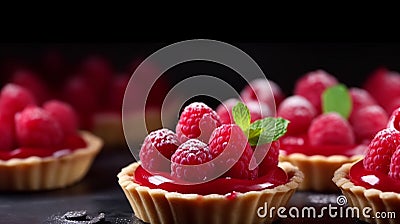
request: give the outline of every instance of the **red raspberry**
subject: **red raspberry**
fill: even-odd
[[[209,145],[212,154],[214,158],[220,158],[221,163],[216,164],[216,168],[218,173],[222,173],[226,171],[225,175],[233,178],[248,179],[255,179],[258,175],[258,167],[250,171],[250,162],[253,157],[253,151],[249,144],[246,136],[240,128],[240,127],[234,124],[224,124],[219,127],[215,129],[210,138]],[[230,166],[233,166],[227,171],[226,168]]]
[[[383,83],[383,81],[385,76],[388,71],[388,69],[384,67],[379,67],[381,68],[378,68],[371,73],[366,81],[363,86],[364,89],[367,90],[374,98],[377,94],[378,96],[379,89],[375,88],[379,86]]]
[[[255,146],[251,147],[255,150],[254,157],[258,159],[258,155],[260,155],[260,159],[262,155],[266,155],[262,161],[259,166],[259,175],[262,176],[269,170],[270,170],[270,167],[278,165],[279,159],[280,141],[278,140],[268,144],[264,144],[259,146],[253,147]]]
[[[172,131],[168,129],[160,129],[150,133],[145,139],[142,146],[139,154],[142,165],[144,168],[150,171],[164,171],[169,172],[170,168],[170,160],[172,155],[176,150],[178,148],[179,144],[176,134]]]
[[[352,111],[350,117],[350,121],[351,119],[351,118],[357,111],[366,106],[376,105],[377,104],[375,100],[373,98],[366,90],[358,88],[350,88],[349,91],[352,101]]]
[[[274,82],[270,80],[264,79],[255,79],[250,82],[240,93],[241,97],[244,102],[254,101],[258,101],[267,105],[271,108],[276,108],[284,98],[284,95],[282,91],[278,85]]]
[[[399,145],[394,153],[391,158],[390,167],[390,169],[388,175],[392,178],[396,180],[400,180],[400,145]]]
[[[20,112],[15,115],[15,122],[16,136],[20,147],[40,147],[51,148],[59,146],[62,142],[64,138],[63,134],[58,122],[46,111],[38,107],[29,107]]]
[[[49,99],[50,98],[50,94],[44,82],[38,76],[31,72],[26,70],[17,70],[19,71],[15,72],[13,76],[11,81],[16,84],[25,88],[31,92],[34,96],[37,102],[40,104]]]
[[[368,106],[362,108],[355,112],[351,118],[350,116],[350,122],[353,128],[356,138],[358,142],[362,142],[364,140],[370,141],[374,136],[377,132],[385,128],[387,124],[388,120],[388,116],[386,112],[380,106],[376,105]]]
[[[267,105],[263,103],[259,103],[256,101],[250,101],[246,103],[246,105],[249,110],[251,119],[251,123],[257,120],[259,120],[266,117],[273,116],[273,112],[271,110]]]
[[[18,112],[22,111],[25,107],[32,105],[36,105],[36,102],[31,92],[24,88],[20,86],[13,84],[6,84],[1,91],[0,96],[0,110],[4,116],[6,116],[11,119],[13,119],[14,115]]]
[[[212,163],[206,163],[213,159],[212,155],[208,146],[204,143],[196,139],[191,139],[180,145],[171,158],[171,174],[172,176],[180,179],[197,183],[198,182],[204,182],[208,177],[212,176],[211,172],[213,167]]]
[[[322,70],[318,70],[316,71],[310,72],[298,80],[296,83],[294,91],[295,95],[299,95],[305,97],[313,105],[317,112],[321,112],[321,95],[326,88],[333,86],[338,83],[336,78]]]
[[[301,96],[296,96],[296,95],[287,98],[282,102],[278,109],[278,116],[283,118],[289,120],[290,122],[287,129],[287,134],[292,135],[300,134],[307,132],[308,129],[312,121],[317,114],[317,113],[313,105],[305,98]]]
[[[326,145],[351,145],[355,143],[355,137],[352,129],[349,123],[338,114],[334,112],[330,112],[332,113],[328,113],[320,115],[313,120],[309,128],[308,133],[309,140],[311,145],[317,146]]]
[[[396,72],[390,71],[385,68],[380,68],[375,71],[367,81],[365,85],[365,89],[371,93],[371,94],[378,102],[381,105],[386,109],[394,98],[400,97],[400,88],[398,88],[400,85],[400,74]],[[391,110],[386,112],[391,113]]]
[[[77,115],[75,111],[69,104],[56,100],[52,100],[45,103],[44,102],[43,109],[45,110],[54,118],[57,120],[64,134],[67,135],[75,134],[76,133],[78,128],[78,124]]]
[[[367,152],[363,161],[364,167],[369,170],[379,171],[386,174],[389,172],[389,169],[391,158],[396,149],[400,144],[400,134],[397,130],[391,129],[384,129],[377,133],[373,139],[369,144]]]
[[[0,151],[7,150],[5,151],[12,150],[14,147],[15,139],[14,128],[15,130],[14,124],[14,120],[8,119],[10,118],[1,114],[0,115]]]
[[[211,134],[215,128],[221,125],[220,119],[216,112],[206,105],[207,104],[201,103],[196,102],[192,103],[185,108],[181,115],[178,123],[176,127],[176,131],[178,138],[180,142],[184,142],[189,139],[196,138],[204,142],[208,142],[209,138]]]
[[[235,98],[231,98],[231,99],[226,100],[221,104],[217,107],[216,111],[220,118],[221,123],[224,124],[229,124],[234,123],[232,112],[233,107],[236,106],[237,103],[240,102],[239,100]]]

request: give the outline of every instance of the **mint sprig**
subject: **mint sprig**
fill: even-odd
[[[282,118],[278,118],[269,117],[253,122],[250,126],[249,133],[249,137],[248,137],[250,145],[253,146],[260,145],[272,142],[277,140],[285,134],[287,130],[287,127],[289,123],[289,121]]]
[[[235,123],[246,133],[246,131],[250,126],[251,118],[249,109],[243,103],[239,102],[232,108],[233,118]]]
[[[260,145],[272,142],[277,140],[281,137],[286,133],[289,121],[282,118],[269,117],[262,119],[256,121],[250,124],[250,113],[247,107],[243,103],[239,102],[232,110],[233,116],[235,122],[243,131],[248,137],[249,144],[252,146]]]
[[[323,92],[322,97],[322,107],[323,113],[335,112],[339,114],[344,118],[347,119],[350,115],[352,108],[352,102],[350,94],[346,86],[342,84],[339,84],[328,88]]]

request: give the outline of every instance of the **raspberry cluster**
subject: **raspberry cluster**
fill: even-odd
[[[74,110],[69,104],[56,100],[45,101],[40,107],[38,100],[31,91],[21,86],[14,84],[7,84],[1,89],[0,96],[0,119],[1,123],[0,134],[0,150],[12,150],[18,147],[41,148],[48,148],[50,149],[62,146],[68,140],[71,135],[76,135],[78,128],[78,123],[77,116]]]
[[[363,161],[364,167],[369,170],[378,171],[388,175],[393,179],[400,180],[400,131],[394,124],[400,117],[400,107],[393,112],[391,117],[387,125],[388,127],[384,129],[377,133],[369,145],[367,152]]]
[[[176,128],[176,132],[166,129],[161,129],[151,132],[145,139],[140,152],[141,165],[146,169],[153,172],[170,172],[173,177],[192,182],[197,182],[206,180],[215,174],[221,174],[225,177],[244,179],[256,179],[261,173],[265,173],[259,169],[267,170],[269,166],[275,166],[278,164],[279,142],[278,138],[282,136],[286,131],[287,124],[282,119],[277,121],[273,118],[261,119],[251,122],[249,109],[244,104],[240,103],[232,107],[232,113],[235,120],[242,121],[237,124],[234,123],[222,124],[219,115],[204,103],[195,102],[184,108]],[[274,138],[264,139],[260,134],[261,132],[272,131],[264,127],[271,124],[271,122],[276,122],[276,126],[280,127],[276,132]],[[259,164],[257,167],[255,152],[267,154]],[[221,173],[219,167],[229,167]]]
[[[311,145],[339,145],[368,144],[377,132],[385,128],[388,121],[388,116],[386,112],[366,90],[354,87],[349,89],[340,84],[335,77],[322,70],[319,70],[308,73],[297,81],[294,90],[294,95],[287,98],[282,102],[278,108],[278,115],[290,121],[288,132],[289,135],[307,135]],[[343,95],[338,94],[330,98],[326,96],[329,90],[342,87]],[[336,109],[347,100],[349,106],[342,109]]]

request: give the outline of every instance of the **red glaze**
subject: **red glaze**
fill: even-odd
[[[285,136],[280,139],[281,147],[285,152],[287,154],[300,153],[304,154],[308,156],[319,155],[325,156],[340,155],[348,156],[350,157],[356,155],[363,155],[365,150],[367,149],[367,145],[362,144],[356,145],[340,146],[336,145],[314,146],[309,143],[307,135],[301,135],[297,136]]]
[[[218,178],[205,183],[188,185],[174,183],[176,179],[167,173],[159,173],[151,174],[140,166],[136,170],[133,176],[134,181],[139,184],[154,189],[162,189],[171,192],[177,192],[185,194],[190,194],[190,193],[202,195],[215,194],[225,195],[229,199],[234,199],[237,191],[243,193],[251,191],[259,191],[265,189],[269,189],[287,183],[289,178],[288,177],[284,170],[279,167],[271,167],[269,171],[265,173],[265,175],[252,180],[239,179],[226,177]]]
[[[378,171],[373,171],[365,169],[363,165],[363,159],[352,166],[349,173],[349,177],[351,181],[357,186],[362,186],[367,189],[371,189],[371,188],[380,190],[384,192],[393,192],[400,193],[400,181],[393,179],[386,174]]]
[[[70,153],[78,149],[86,147],[86,142],[78,135],[71,135],[66,137],[62,146],[55,148],[34,148],[22,147],[15,149],[11,151],[0,151],[0,160],[9,160],[15,158],[24,159],[33,156],[42,157],[47,157],[51,156],[56,157],[60,157]]]

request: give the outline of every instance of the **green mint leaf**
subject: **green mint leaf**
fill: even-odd
[[[239,102],[234,106],[232,110],[234,122],[242,129],[242,131],[246,133],[248,129],[250,126],[250,121],[251,121],[249,109],[241,102]]]
[[[348,118],[351,112],[352,108],[352,102],[351,97],[348,90],[345,85],[341,84],[339,84],[328,88],[323,92],[322,97],[322,105],[323,113],[336,112],[346,119]]]
[[[282,118],[277,118],[269,117],[259,120],[258,120],[251,124],[249,130],[249,142],[251,146],[253,146],[265,144],[277,140],[285,134],[287,130],[287,128],[289,121]]]

